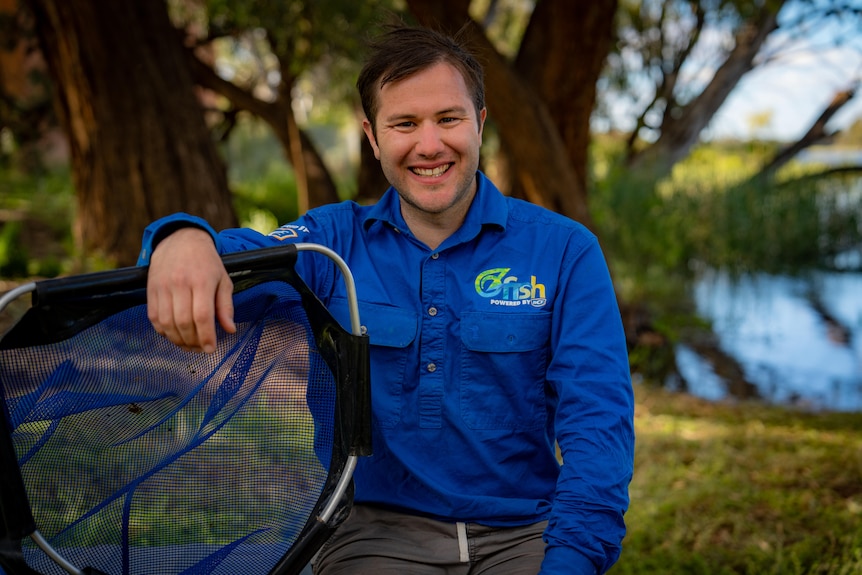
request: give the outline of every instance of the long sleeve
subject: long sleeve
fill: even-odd
[[[552,357],[547,377],[557,395],[555,430],[563,461],[546,538],[548,546],[541,573],[547,575],[567,573],[603,573],[618,559],[625,530],[623,515],[629,504],[628,487],[633,471],[634,436],[633,423],[633,395],[624,336],[619,311],[607,267],[597,243],[593,241],[569,254],[563,266],[557,303],[558,309],[552,327]]]
[[[142,247],[137,261],[137,265],[148,265],[153,252],[159,242],[176,230],[187,227],[197,227],[208,233],[212,238],[217,250],[221,254],[277,245],[284,240],[275,234],[265,235],[251,229],[244,228],[228,229],[217,233],[204,219],[185,213],[179,212],[156,220],[145,228],[142,239]]]

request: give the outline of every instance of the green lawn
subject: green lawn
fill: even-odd
[[[628,529],[622,556],[611,574],[817,574],[846,575],[862,573],[862,414],[830,413],[813,414],[753,404],[715,404],[638,385],[636,411],[637,440],[635,474],[630,490],[632,503],[626,517]]]

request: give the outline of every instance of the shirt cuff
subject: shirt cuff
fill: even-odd
[[[585,556],[572,548],[554,545],[556,546],[547,546],[539,575],[597,575],[599,572],[594,564]]]
[[[203,218],[184,213],[176,213],[156,220],[145,228],[142,240],[142,247],[136,264],[142,266],[149,265],[152,253],[160,241],[179,229],[189,227],[197,227],[209,233],[217,247],[219,246],[217,235],[213,228]]]

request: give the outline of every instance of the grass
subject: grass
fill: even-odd
[[[663,573],[706,574],[814,574],[851,575],[862,571],[862,414],[834,413],[813,414],[756,404],[711,403],[641,385],[637,387],[636,423],[637,439],[635,474],[630,489],[632,503],[626,518],[629,529],[620,561],[611,571],[611,575]]]

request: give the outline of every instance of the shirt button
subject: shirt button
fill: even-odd
[[[436,252],[431,255],[431,258],[435,260],[439,258],[439,253]]]
[[[428,309],[428,314],[433,317],[437,315],[438,311],[436,307],[432,307]]]
[[[427,371],[432,373],[436,371],[437,367],[436,364],[432,363],[429,363],[427,366]]]

